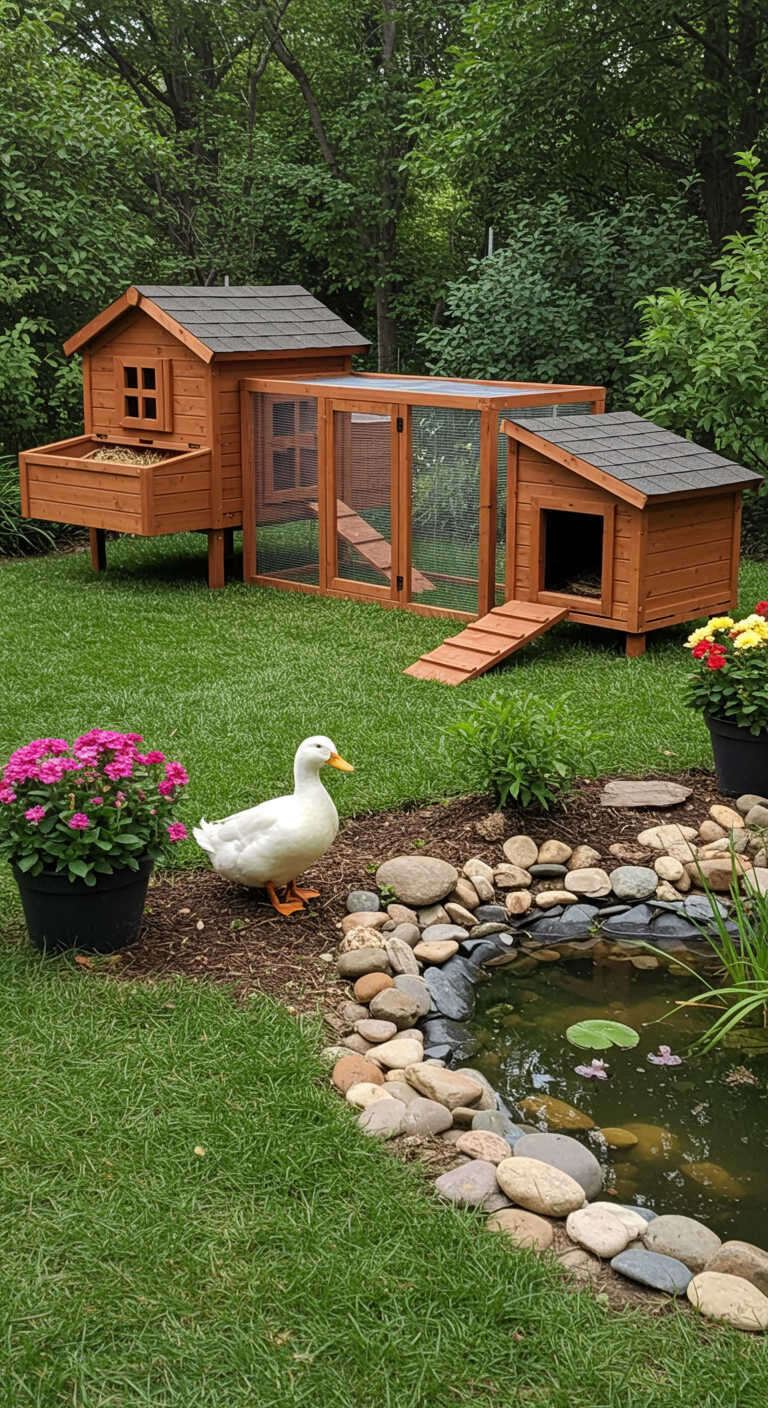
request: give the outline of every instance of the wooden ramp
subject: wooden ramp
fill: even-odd
[[[380,572],[386,579],[391,581],[391,544],[358,514],[341,500],[337,500],[337,534],[348,544],[371,566]],[[411,571],[411,594],[417,594],[435,589],[434,583],[415,569]],[[319,504],[315,501],[307,505],[315,514],[319,514]]]
[[[496,665],[565,618],[568,608],[555,608],[543,604],[511,600],[499,606],[454,636],[446,638],[441,646],[417,660],[404,673],[420,679],[436,680],[446,684],[457,685],[478,676]]]

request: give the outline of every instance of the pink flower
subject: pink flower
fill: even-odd
[[[97,796],[90,799],[90,805],[95,806],[99,806],[103,805],[103,799],[101,796]]]
[[[182,823],[176,822],[167,826],[168,835],[171,842],[175,843],[187,838],[187,833],[186,826]]]
[[[608,1079],[608,1070],[606,1064],[603,1060],[594,1057],[590,1065],[579,1065],[574,1068],[575,1073],[585,1077],[595,1077],[601,1080]]]
[[[55,758],[44,761],[39,765],[38,772],[38,779],[45,784],[55,784],[61,780],[67,770],[65,766],[65,760],[59,758]]]
[[[25,818],[30,821],[33,825],[38,825],[46,814],[46,808],[40,804],[32,807],[25,812]]]
[[[70,829],[79,830],[84,830],[88,828],[90,824],[89,819],[86,814],[75,812],[69,821],[68,825]]]
[[[0,803],[5,804],[9,804],[16,800],[17,795],[10,786],[0,787]]]
[[[671,1054],[671,1048],[667,1045],[659,1045],[658,1054],[649,1053],[648,1060],[653,1064],[669,1066],[676,1066],[682,1063],[682,1057]]]
[[[188,783],[189,777],[181,762],[173,761],[166,764],[165,771],[165,778],[172,783],[182,786]]]
[[[116,781],[122,778],[131,776],[133,767],[133,759],[124,754],[115,757],[113,761],[105,765],[104,770],[104,774],[112,780]]]
[[[158,783],[158,791],[162,796],[169,797],[173,797],[175,789],[173,781],[165,780]]]
[[[161,752],[157,750],[151,750],[145,754],[137,754],[137,761],[143,765],[153,765],[165,762],[165,755]]]

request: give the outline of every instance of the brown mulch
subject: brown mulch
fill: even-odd
[[[437,855],[460,866],[473,854],[495,864],[502,858],[501,844],[483,839],[476,826],[495,809],[491,797],[473,796],[418,807],[361,816],[344,822],[333,848],[305,878],[322,893],[306,912],[283,919],[272,910],[262,891],[254,891],[228,883],[206,867],[162,873],[154,879],[148,897],[145,923],[138,943],[126,955],[120,971],[128,978],[178,975],[233,984],[240,997],[258,990],[283,1001],[297,1010],[312,1011],[347,995],[334,978],[334,965],[320,958],[335,949],[349,889],[374,887],[375,868],[394,854],[421,853]],[[696,771],[669,777],[693,789],[685,804],[664,811],[603,808],[598,802],[605,778],[580,783],[564,804],[550,815],[506,809],[506,836],[525,831],[539,841],[553,835],[573,845],[586,841],[612,862],[608,847],[618,840],[634,841],[639,830],[660,821],[704,819],[712,802],[721,799],[711,773]]]

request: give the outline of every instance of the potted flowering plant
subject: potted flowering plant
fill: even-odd
[[[760,601],[753,613],[738,621],[728,616],[714,617],[691,634],[686,642],[695,664],[687,685],[686,701],[689,706],[702,711],[710,732],[719,784],[722,791],[730,796],[750,792],[768,795],[768,601]]]
[[[70,745],[60,738],[40,738],[14,751],[5,767],[0,782],[0,855],[9,862],[18,885],[30,939],[42,950],[59,950],[75,946],[98,952],[111,952],[133,941],[138,935],[150,873],[160,852],[187,837],[185,825],[173,819],[176,798],[189,779],[184,767],[157,750],[141,751],[142,736],[93,728]]]

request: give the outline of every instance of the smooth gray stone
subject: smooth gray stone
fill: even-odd
[[[423,978],[430,992],[436,1011],[440,1014],[456,1021],[463,1022],[471,1020],[475,1010],[475,996],[472,982],[461,972],[447,972],[445,967],[430,966],[424,970]]]
[[[647,903],[642,903],[626,909],[620,914],[611,916],[608,927],[612,930],[625,931],[631,928],[639,928],[649,925],[653,917],[653,911]]]
[[[353,890],[347,895],[346,908],[348,913],[365,912],[371,913],[378,912],[381,908],[379,895],[374,892],[366,890]]]
[[[567,1135],[555,1133],[536,1133],[527,1135],[515,1143],[515,1155],[539,1160],[564,1172],[581,1185],[588,1200],[596,1200],[603,1188],[603,1171],[595,1155],[579,1141]]]
[[[485,960],[497,955],[503,950],[502,946],[487,939],[471,940],[462,942],[461,949],[471,960],[476,965],[482,965]]]
[[[469,1059],[476,1052],[478,1045],[476,1037],[465,1025],[441,1016],[430,1016],[419,1024],[424,1035],[425,1047],[446,1047],[449,1056],[458,1061]],[[445,1055],[442,1059],[449,1059]]]
[[[597,905],[586,903],[578,903],[569,907],[565,916],[570,922],[587,923],[591,923],[598,914],[606,912],[600,910]]]
[[[484,980],[486,976],[479,964],[469,957],[459,953],[454,955],[443,964],[439,965],[444,973],[452,980],[454,975],[461,975],[473,984]]]
[[[561,905],[554,905],[553,907],[530,912],[521,918],[528,924],[534,923],[538,929],[541,923],[546,919],[553,919],[561,916],[569,911],[570,907],[567,908]]]
[[[489,922],[506,924],[509,918],[506,911],[501,905],[491,904],[485,904],[477,907],[474,912],[474,916],[478,924]]]
[[[693,895],[685,898],[682,903],[682,910],[690,918],[694,919],[699,923],[712,922],[713,918],[712,906],[705,895]],[[729,913],[729,904],[719,899],[715,899],[715,904],[720,914],[724,917]]]
[[[522,1127],[517,1125],[513,1125],[512,1129],[508,1130],[503,1136],[513,1152],[520,1139],[525,1138],[529,1131]]]
[[[651,1222],[658,1215],[647,1207],[636,1205],[620,1205],[629,1211],[634,1212],[643,1217],[646,1222]]]
[[[660,878],[652,868],[640,865],[627,864],[618,866],[610,875],[612,890],[619,900],[632,901],[645,901],[654,895]]]
[[[684,1295],[694,1274],[682,1262],[675,1258],[661,1254],[638,1249],[627,1249],[611,1259],[610,1266],[616,1271],[628,1278],[650,1288],[672,1295]]]
[[[495,1133],[504,1138],[507,1133],[516,1127],[513,1120],[505,1113],[499,1110],[483,1110],[476,1113],[473,1117],[471,1126],[472,1130],[482,1130]]]
[[[687,919],[678,914],[662,913],[655,918],[649,928],[649,936],[651,940],[661,937],[665,937],[685,939],[700,937],[700,931]]]
[[[451,940],[458,942],[469,937],[468,930],[460,925],[439,923],[425,927],[421,933],[421,940],[425,942]]]
[[[624,904],[615,904],[597,908],[596,912],[603,918],[607,918],[618,915],[627,913],[631,906]],[[578,906],[573,906],[574,911]]]
[[[568,873],[565,865],[560,864],[554,863],[535,863],[527,868],[530,874],[535,878],[552,878],[565,876]]]
[[[410,974],[397,974],[394,978],[395,988],[409,996],[417,1006],[417,1018],[424,1017],[429,1013],[431,1006],[431,996],[426,985],[421,977]]]
[[[544,942],[548,940],[571,941],[585,940],[592,937],[590,921],[572,923],[568,910],[557,919],[546,918],[536,926],[535,939]]]
[[[424,1060],[432,1062],[449,1063],[453,1054],[453,1049],[450,1045],[444,1044],[429,1045],[424,1045]]]

